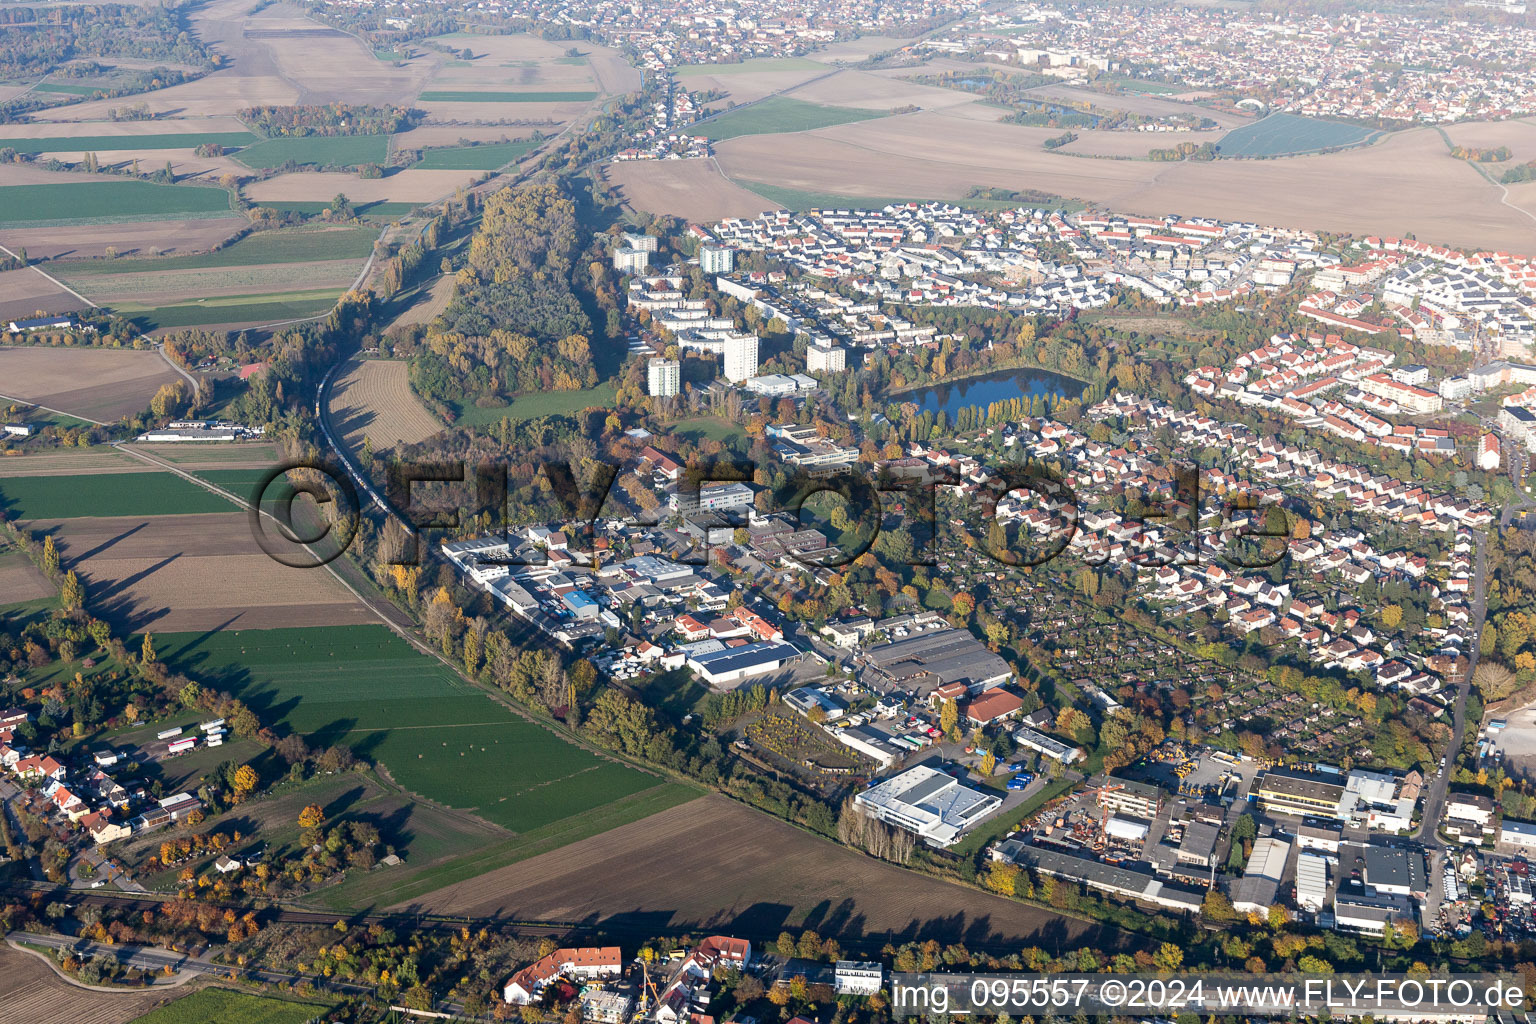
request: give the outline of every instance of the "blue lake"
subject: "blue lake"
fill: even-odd
[[[921,411],[936,412],[943,410],[952,422],[959,409],[970,407],[988,408],[992,403],[1017,398],[1031,399],[1037,395],[1059,398],[1076,398],[1085,388],[1084,382],[1048,371],[1033,369],[1013,369],[940,384],[901,394],[898,400],[916,402]]]

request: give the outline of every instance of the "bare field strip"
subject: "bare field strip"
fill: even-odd
[[[0,378],[6,395],[81,417],[108,422],[143,411],[161,385],[180,378],[156,352],[112,349],[33,347],[4,347],[0,349]]]
[[[267,469],[278,463],[279,457],[276,446],[269,442],[251,442],[183,443],[170,442],[166,443],[134,443],[134,449],[144,451],[166,462],[170,462],[187,471],[241,469]],[[123,454],[124,460],[148,469],[152,468],[138,459]]]
[[[604,170],[607,181],[621,188],[628,204],[637,210],[672,214],[695,221],[706,222],[732,216],[752,217],[776,205],[724,177],[711,160],[694,159],[671,161],[628,161],[609,164]],[[761,136],[757,138],[783,138],[775,136]]]
[[[709,795],[547,853],[444,888],[402,906],[439,913],[474,915],[505,914],[516,918],[645,923],[660,931],[713,929],[767,932],[812,926],[824,936],[922,938],[955,941],[1113,943],[1119,932],[926,877],[849,851],[718,795]]]
[[[719,90],[727,94],[731,103],[736,104],[755,101],[777,92],[790,90],[824,74],[831,69],[817,66],[803,67],[785,70],[769,70],[773,61],[763,61],[763,71],[733,71],[731,65],[724,65],[722,71],[715,73],[704,71],[687,75],[683,81],[690,90]],[[811,100],[811,96],[796,92],[796,97]],[[815,100],[815,102],[838,103],[834,100]]]
[[[99,303],[126,301],[142,304],[163,304],[211,296],[254,295],[297,289],[346,288],[355,280],[364,261],[360,260],[335,260],[180,271],[148,271],[120,274],[93,274],[68,281],[68,268],[61,268],[60,275],[74,288]]]
[[[590,103],[573,101],[547,102],[522,102],[510,103],[479,101],[419,101],[412,105],[427,112],[429,123],[482,121],[493,124],[500,119],[511,122],[536,121],[551,121],[563,124],[581,115]],[[517,126],[509,124],[508,128]]]
[[[820,104],[868,109],[890,110],[900,106],[915,105],[930,109],[962,106],[976,103],[976,96],[964,91],[928,86],[859,71],[847,70],[792,90],[788,93],[792,98]]]
[[[5,1020],[30,1024],[128,1024],[151,1009],[189,993],[190,987],[144,991],[102,992],[84,989],[64,982],[45,962],[30,954],[0,943],[0,1002]]]
[[[31,528],[53,533],[65,565],[79,571],[99,615],[134,631],[179,632],[183,631],[357,624],[375,621],[368,610],[326,572],[282,566],[259,548],[246,514],[233,511],[226,514],[37,520]]]
[[[354,204],[378,201],[411,202],[429,202],[450,194],[459,187],[474,182],[482,172],[470,170],[408,170],[384,178],[364,180],[352,174],[333,172],[298,172],[281,174],[249,186],[245,193],[254,202],[328,201],[338,193],[344,193]]]
[[[87,122],[79,121],[52,123],[46,118],[41,121],[6,124],[0,124],[0,139],[31,138],[43,137],[61,139],[82,136],[122,136],[126,148],[131,148],[134,137],[166,134],[172,131],[176,133],[205,133],[246,132],[250,129],[234,115],[227,116],[185,117],[172,120]]]
[[[18,554],[0,558],[0,604],[6,604],[50,598],[56,593],[53,587],[25,557]]]
[[[86,304],[31,268],[0,272],[0,320],[21,319],[39,311],[49,314],[57,314],[79,310]]]
[[[747,178],[772,165],[777,185],[807,191],[871,195],[918,194],[959,198],[973,185],[1030,188],[1107,205],[1120,212],[1145,215],[1182,214],[1351,233],[1400,235],[1412,231],[1421,241],[1519,252],[1536,249],[1536,224],[1500,203],[1501,192],[1471,167],[1450,157],[1437,132],[1427,128],[1396,133],[1377,144],[1336,153],[1267,160],[1165,163],[1084,159],[1045,151],[1040,144],[1055,131],[970,121],[938,111],[870,121],[791,135],[744,136],[717,144],[718,161],[726,174]],[[672,209],[673,214],[706,218],[709,213]]]
[[[444,310],[452,296],[455,281],[452,275],[440,275],[416,299],[413,303],[399,314],[388,327],[414,326],[428,324]]]
[[[1469,122],[1445,126],[1445,132],[1453,144],[1479,148],[1494,149],[1506,145],[1512,152],[1511,162],[1486,165],[1488,169],[1496,179],[1504,169],[1514,164],[1536,159],[1536,124],[1521,119],[1499,122]]]
[[[135,472],[153,472],[153,468],[141,461],[109,447],[98,447],[87,449],[55,449],[4,458],[0,463],[0,479],[52,476],[73,476]]]
[[[383,453],[402,443],[412,444],[439,433],[443,428],[410,387],[407,362],[383,360],[352,361],[345,375],[337,379],[332,392],[330,410],[332,423],[354,453],[359,451],[366,437],[376,453]]]
[[[244,217],[185,220],[146,221],[40,228],[0,229],[0,243],[14,250],[25,248],[31,258],[101,258],[109,246],[122,255],[138,255],[199,252],[211,249],[249,224]]]

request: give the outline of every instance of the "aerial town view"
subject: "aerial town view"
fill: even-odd
[[[1536,13],[1519,0],[834,0],[802,6],[731,0],[0,0],[0,1024],[396,1024],[450,1020],[536,1024],[833,1024],[1325,1020],[1506,1024],[1536,1020],[1536,471]]]

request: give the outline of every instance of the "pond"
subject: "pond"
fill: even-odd
[[[1081,394],[1086,385],[1081,381],[1045,370],[1023,368],[1001,371],[940,384],[904,393],[895,397],[902,402],[910,401],[918,404],[920,411],[937,412],[942,410],[952,422],[960,409],[970,407],[985,409],[993,403],[1018,398],[1029,400],[1038,395],[1054,398],[1074,398]]]

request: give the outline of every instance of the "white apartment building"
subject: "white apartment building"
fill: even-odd
[[[734,250],[729,247],[705,244],[699,248],[699,263],[701,271],[712,274],[730,273],[734,268]]]
[[[811,372],[841,372],[846,369],[846,349],[839,346],[825,347],[817,345],[810,345],[806,351],[807,369]]]
[[[730,383],[738,383],[757,375],[759,364],[759,339],[753,334],[735,334],[726,338],[724,344],[724,376]]]
[[[673,397],[680,393],[681,384],[680,361],[661,358],[651,358],[648,364],[648,393],[654,397]]]

